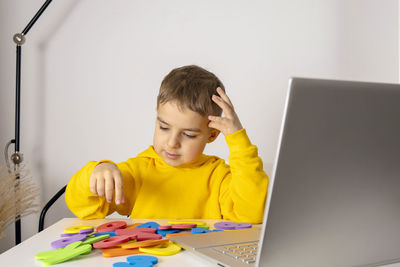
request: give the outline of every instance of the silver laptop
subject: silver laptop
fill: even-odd
[[[175,237],[171,239],[186,249],[209,259],[217,266],[308,266],[377,266],[400,261],[400,85],[298,78],[291,78],[280,138],[277,156],[271,181],[261,234],[255,229],[230,231]],[[257,254],[253,261],[241,252],[249,249]],[[258,244],[258,250],[253,247]]]

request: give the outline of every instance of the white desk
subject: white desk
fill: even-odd
[[[109,219],[89,220],[83,221],[76,218],[65,218],[56,223],[18,245],[1,254],[0,255],[0,266],[42,266],[41,262],[34,259],[34,255],[39,252],[43,251],[52,250],[50,243],[55,240],[60,239],[60,235],[64,229],[71,226],[84,225],[90,225],[97,226],[108,221],[122,220],[130,224],[138,222],[142,222],[155,221],[163,225],[167,224],[168,220],[147,220],[115,219]],[[114,262],[126,262],[126,256],[108,258],[101,255],[101,249],[93,249],[91,253],[87,255],[80,256],[76,259],[65,262],[54,266],[66,267],[71,266],[100,267],[104,266],[111,267]],[[189,267],[199,267],[214,266],[210,262],[190,253],[186,251],[182,251],[174,256],[158,256],[159,262],[157,266],[164,267],[171,266],[178,267],[182,266]],[[203,220],[210,226],[221,220]],[[400,267],[400,263],[388,265],[385,267]],[[261,227],[261,225],[256,225],[253,227]]]
[[[51,242],[61,238],[60,235],[66,227],[81,225],[90,225],[97,226],[108,221],[126,221],[128,225],[134,222],[144,222],[155,221],[162,225],[167,225],[168,220],[142,220],[138,219],[133,220],[129,219],[109,219],[89,220],[83,221],[76,218],[65,218],[12,248],[0,255],[0,266],[42,266],[41,262],[34,258],[35,254],[42,251],[52,250]],[[111,267],[114,262],[125,262],[128,256],[110,257],[102,257],[100,249],[93,249],[91,253],[87,255],[82,255],[77,258],[54,266],[71,266],[100,267],[104,266]],[[182,251],[174,256],[157,256],[159,260],[158,266],[162,267],[173,266],[175,267],[184,266],[188,267],[193,266],[198,267],[213,266],[210,262],[190,253],[186,251]],[[222,220],[201,220],[206,222],[210,227]],[[259,224],[254,227],[260,227]]]

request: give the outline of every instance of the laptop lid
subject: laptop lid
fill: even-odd
[[[400,85],[298,78],[291,78],[282,129],[265,215],[259,254],[257,261],[258,266],[374,266],[399,261],[400,257]]]

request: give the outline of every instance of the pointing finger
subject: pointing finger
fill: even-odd
[[[119,172],[117,172],[114,174],[115,190],[115,203],[118,205],[124,202],[123,189],[122,177],[121,176]]]
[[[114,183],[113,178],[110,172],[105,173],[105,185],[105,196],[108,203],[110,203],[112,202],[114,187]]]

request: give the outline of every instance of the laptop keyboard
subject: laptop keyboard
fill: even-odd
[[[256,255],[258,247],[258,242],[250,242],[248,243],[232,244],[228,245],[213,247],[213,249],[220,253],[222,253],[232,257],[238,260],[248,264],[255,263],[256,259]]]

